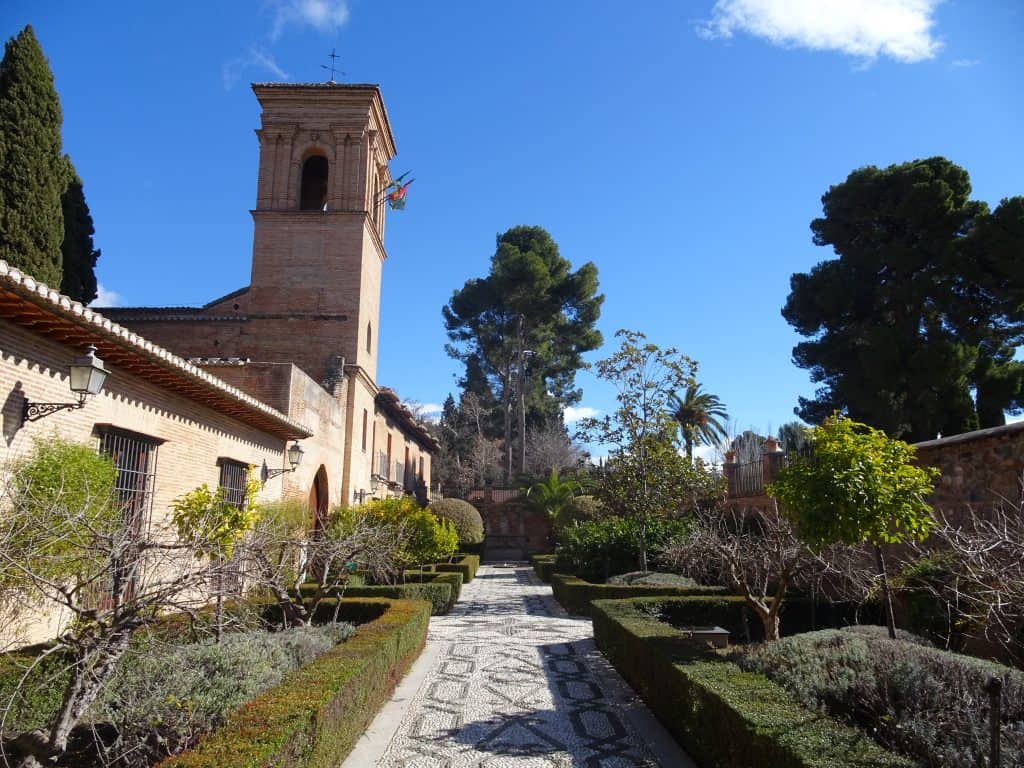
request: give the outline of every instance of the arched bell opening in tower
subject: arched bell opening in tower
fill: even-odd
[[[329,166],[327,158],[320,155],[312,155],[303,163],[300,193],[300,210],[326,210]]]

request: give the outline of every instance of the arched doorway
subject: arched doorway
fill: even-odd
[[[329,493],[327,472],[322,464],[316,474],[310,489],[308,502],[310,510],[313,516],[313,526],[315,531],[321,530],[329,510]]]

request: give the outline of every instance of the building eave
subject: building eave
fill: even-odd
[[[311,429],[165,349],[109,319],[99,312],[75,301],[0,260],[0,319],[65,345],[81,349],[90,344],[96,346],[99,356],[107,362],[140,378],[282,439],[303,439],[314,435]]]

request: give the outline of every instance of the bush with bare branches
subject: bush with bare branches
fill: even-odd
[[[844,548],[834,547],[815,552],[797,537],[790,522],[775,510],[727,508],[723,510],[696,511],[687,534],[673,540],[662,550],[661,559],[671,569],[704,584],[720,584],[735,589],[762,623],[766,642],[779,639],[780,612],[789,587],[819,588],[823,581],[832,584],[831,594],[838,594],[839,587],[864,583],[863,575],[855,572],[854,560]]]
[[[70,668],[59,706],[46,728],[20,735],[15,744],[20,753],[15,764],[26,768],[50,762],[67,750],[69,736],[119,663],[135,635],[170,611],[194,612],[205,603],[210,572],[204,557],[217,550],[217,544],[199,540],[181,541],[170,522],[148,522],[148,510],[137,496],[113,492],[114,469],[107,458],[97,455],[91,447],[53,439],[38,442],[31,453],[8,468],[6,480],[0,490],[0,583],[4,595],[3,604],[14,611],[23,608],[62,616],[60,636],[26,666],[21,681],[29,680],[36,667],[59,657]],[[18,699],[14,695],[2,705],[1,732]],[[11,755],[0,755],[8,764],[14,760]]]
[[[910,544],[914,559],[943,564],[943,574],[933,574],[933,578],[917,578],[909,585],[901,578],[904,588],[911,587],[926,594],[934,600],[938,610],[946,615],[947,636],[936,639],[955,645],[955,635],[980,638],[1001,648],[1018,666],[1024,662],[1024,501],[1014,504],[1006,500],[987,512],[971,511],[967,514],[952,516],[941,512],[937,514],[937,524],[925,542]]]

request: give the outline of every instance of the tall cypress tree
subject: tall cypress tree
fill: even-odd
[[[61,151],[61,110],[52,74],[31,26],[7,42],[4,57],[0,65],[0,258],[54,287],[61,283],[62,265],[61,243],[65,239],[61,198],[68,182],[66,167]]]
[[[63,273],[60,288],[61,292],[83,303],[89,303],[97,297],[97,282],[94,270],[100,251],[94,248],[93,238],[94,226],[84,194],[82,182],[69,159],[65,157],[69,182],[61,198],[63,213],[64,236],[61,249]]]

